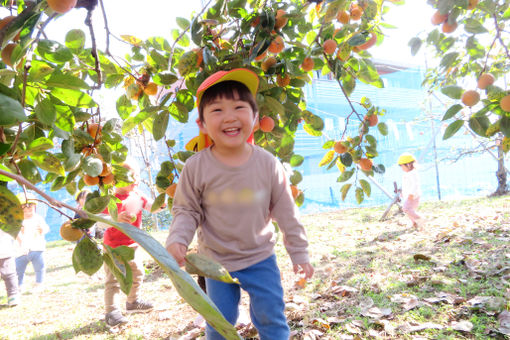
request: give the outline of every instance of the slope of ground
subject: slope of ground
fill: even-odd
[[[306,226],[311,246],[312,260],[316,270],[315,277],[302,288],[280,242],[277,250],[286,294],[287,314],[294,339],[466,339],[501,338],[510,333],[510,315],[507,311],[508,305],[510,269],[510,197],[460,201],[425,203],[419,208],[429,221],[422,231],[411,228],[403,215],[394,215],[384,222],[378,220],[386,207],[347,210],[304,216],[302,220]],[[193,324],[197,314],[178,296],[169,279],[148,256],[143,296],[155,302],[156,308],[151,313],[129,315],[130,324],[110,330],[103,322],[103,270],[91,278],[81,273],[75,276],[71,263],[73,243],[59,241],[49,243],[46,255],[48,270],[44,289],[38,293],[30,290],[35,277],[30,266],[26,277],[26,287],[19,307],[7,308],[4,285],[0,284],[0,339],[194,339],[203,336],[202,330]],[[248,318],[243,316],[239,332],[246,338],[257,338]],[[152,234],[162,242],[167,235],[163,232]],[[243,297],[242,314],[246,314],[246,297]],[[125,297],[119,300],[124,305]]]

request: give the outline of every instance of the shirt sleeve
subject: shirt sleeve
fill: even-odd
[[[169,234],[166,241],[166,246],[173,243],[180,243],[188,246],[191,242],[198,226],[203,221],[203,214],[199,189],[196,183],[196,174],[190,158],[185,165],[181,174],[177,187],[172,207],[172,211],[173,219],[170,227]]]
[[[308,247],[308,243],[305,230],[302,224],[298,221],[299,212],[292,196],[291,190],[282,165],[279,161],[275,159],[275,168],[273,173],[272,186],[270,209],[271,216],[278,224],[279,229],[282,231],[284,244],[293,264],[298,264],[309,263]]]

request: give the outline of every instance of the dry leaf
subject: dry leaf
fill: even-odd
[[[347,296],[351,296],[357,293],[358,291],[356,288],[348,286],[343,285],[341,286],[334,286],[336,287],[332,288],[331,293],[343,296],[343,297]]]
[[[471,332],[473,325],[470,321],[464,320],[458,322],[454,321],[451,323],[450,327],[455,330],[460,331],[467,332]]]
[[[442,325],[430,322],[426,322],[426,323],[415,325],[417,326],[411,326],[409,330],[409,332],[415,332],[422,331],[426,329],[442,329],[444,328]]]
[[[304,278],[303,278],[299,279],[299,280],[295,282],[295,287],[298,288],[302,289],[306,286],[307,280]]]
[[[431,257],[423,254],[415,254],[413,257],[415,261],[422,260],[426,261],[430,261],[431,259]]]

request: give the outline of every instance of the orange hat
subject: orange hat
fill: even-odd
[[[197,99],[196,100],[197,107],[199,107],[202,96],[205,91],[212,86],[221,82],[228,81],[236,81],[241,83],[245,85],[254,96],[256,96],[257,91],[259,83],[259,79],[257,75],[252,71],[248,69],[244,68],[237,68],[229,71],[219,71],[213,74],[204,80],[199,87],[196,94]]]

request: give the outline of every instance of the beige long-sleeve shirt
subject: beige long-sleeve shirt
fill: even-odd
[[[421,197],[421,188],[419,175],[417,169],[414,169],[408,172],[404,172],[402,178],[402,196],[404,200],[408,199],[409,195],[413,195],[415,199]]]
[[[252,155],[246,163],[238,167],[227,166],[216,159],[209,148],[198,153],[187,160],[180,178],[172,208],[173,218],[166,244],[179,243],[189,246],[198,227],[198,251],[220,262],[228,271],[237,271],[248,267],[265,259],[274,253],[274,248],[277,238],[272,219],[276,221],[283,235],[283,240],[287,251],[294,264],[309,263],[308,244],[304,227],[298,220],[299,213],[293,200],[290,188],[282,165],[272,154],[257,146],[253,146]]]

